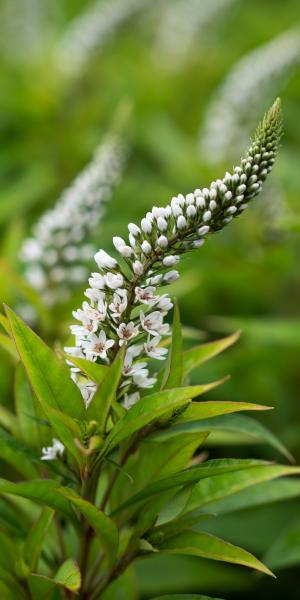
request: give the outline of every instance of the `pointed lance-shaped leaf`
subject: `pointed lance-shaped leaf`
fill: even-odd
[[[172,331],[172,339],[163,378],[161,389],[170,389],[173,387],[178,387],[182,384],[183,376],[183,364],[182,341],[181,325],[179,308],[177,303],[175,303],[174,308]]]
[[[74,418],[81,419],[85,418],[85,409],[82,397],[76,385],[71,381],[68,370],[64,364],[60,362],[53,352],[50,349],[12,310],[6,307],[6,312],[11,328],[12,336],[32,387],[43,408],[48,405],[53,408],[59,409]]]
[[[212,559],[250,567],[269,575],[274,576],[272,572],[262,563],[251,554],[243,549],[219,538],[203,532],[186,531],[175,536],[167,540],[158,546],[159,551],[164,553],[189,555]]]
[[[206,343],[190,349],[183,353],[183,377],[186,378],[191,371],[220,353],[235,343],[239,339],[240,335],[240,331],[233,334],[222,339]]]
[[[115,564],[117,557],[119,539],[118,530],[113,520],[91,503],[83,499],[70,489],[64,488],[58,488],[57,493],[68,499],[74,506],[76,506],[94,530],[101,541],[106,552],[108,561],[111,566]]]

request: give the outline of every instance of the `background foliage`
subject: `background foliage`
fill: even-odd
[[[167,2],[159,0],[140,2],[141,7],[89,56],[83,67],[70,73],[63,68],[59,45],[72,20],[92,3],[81,0],[30,0],[15,2],[1,0],[0,7],[3,34],[1,42],[1,158],[0,225],[1,229],[0,298],[14,307],[24,300],[24,289],[17,275],[20,270],[18,254],[23,238],[46,208],[50,208],[62,190],[90,158],[93,149],[106,132],[121,100],[133,103],[133,117],[131,121],[131,155],[124,179],[107,208],[107,215],[95,237],[98,245],[110,251],[111,235],[125,233],[126,223],[140,218],[153,204],[164,205],[172,195],[202,186],[223,173],[232,163],[210,166],[205,156],[199,157],[198,138],[208,105],[229,70],[243,55],[294,25],[299,14],[298,1],[237,0],[199,31],[182,65],[167,65],[157,53],[157,38],[161,12]],[[285,131],[282,148],[273,178],[276,191],[263,193],[256,204],[237,223],[209,241],[203,250],[185,259],[184,275],[172,292],[180,297],[182,318],[185,325],[198,329],[202,339],[211,339],[241,327],[242,337],[233,349],[201,367],[201,380],[209,381],[229,372],[233,377],[221,388],[211,392],[211,398],[274,405],[275,410],[259,416],[289,448],[299,464],[300,458],[299,366],[300,324],[299,236],[300,218],[298,205],[300,188],[298,161],[300,134],[298,106],[300,95],[300,68],[276,91],[282,95]],[[286,568],[279,571],[277,582],[226,565],[202,562],[196,558],[166,557],[139,563],[135,571],[144,598],[170,592],[204,592],[232,599],[256,596],[291,597],[300,580],[295,566],[300,558],[299,512],[300,500],[296,498],[285,505],[279,502],[245,508],[233,516],[229,509],[214,521],[214,531],[262,556],[272,547],[274,567],[278,558],[276,551],[288,557]],[[217,432],[209,450],[210,457],[237,456],[278,459],[278,454],[263,445],[234,446],[229,432],[221,438]],[[78,296],[41,322],[43,333],[51,342],[67,340],[71,309],[77,306],[83,290],[78,290]],[[0,349],[0,390],[3,403],[9,405],[13,373],[13,358],[8,368],[7,351]],[[272,209],[277,194],[281,195],[279,216]],[[269,101],[261,100],[258,117],[266,110]],[[278,540],[290,527],[294,534]],[[134,580],[125,583],[134,589]]]

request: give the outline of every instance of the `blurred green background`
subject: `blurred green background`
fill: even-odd
[[[132,9],[107,35],[96,37],[92,51],[86,51],[81,63],[74,48],[69,48],[69,63],[61,49],[73,22],[95,6],[94,1],[72,0],[0,0],[1,42],[0,128],[1,132],[0,247],[0,298],[16,308],[21,292],[19,250],[31,227],[89,160],[94,148],[109,129],[120,102],[125,101],[133,105],[129,138],[131,149],[129,162],[122,181],[107,208],[107,214],[95,237],[97,246],[110,251],[112,235],[125,235],[128,221],[137,221],[154,205],[163,205],[180,192],[185,193],[206,185],[240,161],[239,149],[232,148],[224,164],[213,164],[199,152],[199,138],[209,105],[227,74],[241,57],[279,34],[300,23],[300,0],[237,0],[229,2],[201,25],[192,14],[209,2],[155,0],[131,1]],[[242,337],[235,347],[197,372],[197,381],[209,381],[229,373],[232,379],[210,397],[271,405],[276,409],[260,417],[281,439],[300,463],[299,357],[300,353],[300,259],[299,162],[300,140],[300,47],[299,60],[289,77],[283,76],[276,86],[275,94],[282,97],[285,133],[279,158],[272,176],[273,187],[266,190],[240,219],[207,242],[203,249],[187,257],[181,267],[182,277],[171,291],[179,297],[184,325],[198,329],[203,339],[210,339],[241,328]],[[124,577],[124,598],[146,598],[166,592],[198,592],[219,595],[230,600],[251,598],[299,598],[300,531],[299,522],[293,533],[298,545],[274,582],[239,568],[187,558],[150,559],[137,565],[134,579]],[[226,514],[214,520],[214,531],[263,557],[279,535],[300,518],[300,498],[285,503],[279,502],[241,510],[235,515]],[[214,441],[207,450],[210,456],[252,456],[280,460],[279,455],[264,446],[234,443],[233,436]],[[65,344],[72,311],[81,301],[84,284],[67,304],[54,311],[55,329],[43,333],[54,343]],[[0,350],[0,399],[9,406],[11,396],[13,368],[4,350]],[[166,10],[179,10],[181,16],[167,32],[174,55],[165,53],[162,24]],[[259,100],[254,120],[260,119],[273,97],[273,90]],[[125,13],[127,1],[102,1]],[[94,32],[87,28],[83,45],[86,50]],[[246,148],[249,140],[245,137],[240,144]],[[136,595],[136,578],[142,594]]]

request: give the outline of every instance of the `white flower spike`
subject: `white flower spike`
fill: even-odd
[[[156,207],[142,219],[141,226],[129,224],[129,241],[134,254],[122,264],[100,250],[96,256],[101,272],[92,275],[93,287],[106,298],[89,293],[92,305],[84,302],[83,307],[73,314],[83,325],[73,329],[79,351],[89,360],[103,359],[107,364],[113,361],[121,345],[126,344],[127,351],[124,365],[123,378],[120,383],[119,394],[120,401],[127,407],[137,400],[136,391],[153,387],[157,379],[149,374],[145,359],[164,360],[168,350],[161,345],[162,337],[169,334],[169,326],[164,320],[173,305],[167,294],[159,294],[159,286],[166,286],[180,277],[177,271],[167,269],[177,263],[182,254],[202,246],[206,234],[220,230],[244,211],[247,205],[261,190],[263,183],[273,166],[279,145],[281,133],[280,104],[277,100],[258,128],[246,156],[231,174],[227,172],[223,179],[212,182],[210,188],[197,189],[185,197],[181,194],[171,200],[171,205],[163,208]],[[87,379],[84,384],[84,375],[72,370],[72,376],[78,383],[86,403],[90,402],[97,387]],[[115,247],[127,245],[122,238],[114,238]],[[105,319],[101,321],[97,315],[101,304],[100,315],[106,308]],[[151,245],[151,253],[144,252],[146,242]],[[114,290],[115,281],[122,284],[122,288]],[[180,207],[181,215],[174,214],[176,206]],[[113,281],[114,285],[107,285],[107,276]],[[128,279],[128,266],[133,274]],[[103,292],[103,280],[106,286]],[[196,211],[189,211],[192,206]]]

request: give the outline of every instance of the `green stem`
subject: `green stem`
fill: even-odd
[[[135,551],[126,553],[121,557],[116,566],[109,574],[104,581],[100,579],[94,589],[94,590],[86,600],[96,600],[100,599],[102,594],[112,582],[118,578],[126,569],[133,561],[139,552]]]

